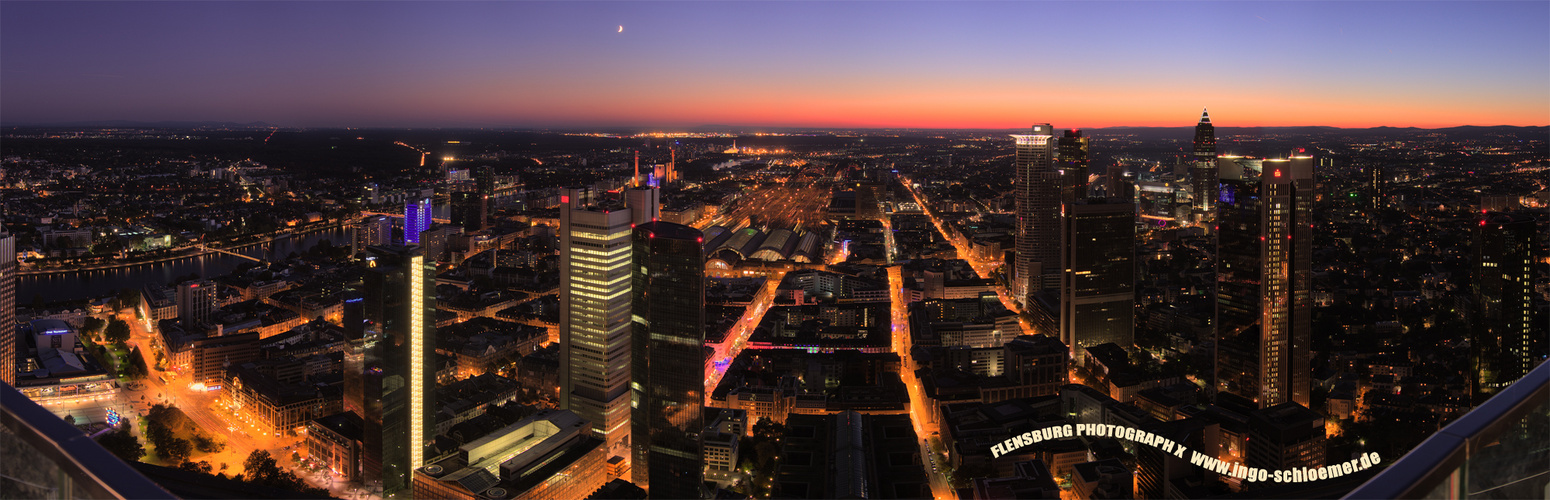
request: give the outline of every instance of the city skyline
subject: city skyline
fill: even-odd
[[[594,498],[921,498],[1532,497],[1550,489],[1550,426],[1536,425],[1550,404],[1550,1],[1022,1],[802,2],[764,1],[60,2],[0,0],[0,431],[0,455],[38,458],[0,463],[0,490],[27,497],[465,499]]]
[[[0,75],[6,84],[0,98],[6,125],[99,120],[268,122],[284,126],[422,127],[735,126],[1006,128],[1026,126],[1030,117],[1072,128],[1174,125],[1183,110],[1208,106],[1236,126],[1445,127],[1467,125],[1544,125],[1550,105],[1550,48],[1543,44],[1550,7],[1543,3],[1044,3],[480,3],[6,3],[0,7]],[[1027,28],[1031,19],[1050,19],[1038,29]]]

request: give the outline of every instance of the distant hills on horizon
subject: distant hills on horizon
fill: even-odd
[[[258,121],[244,123],[213,121],[168,121],[99,120],[49,123],[12,123],[0,124],[0,128],[151,128],[174,129],[294,129],[326,130],[330,129],[425,130],[437,129],[444,130],[491,130],[628,133],[638,132],[673,131],[693,133],[740,133],[773,132],[787,133],[812,132],[903,131],[927,133],[932,132],[998,132],[1013,133],[1027,130],[1028,127],[1004,128],[931,128],[909,127],[772,127],[714,124],[686,127],[605,126],[593,127],[530,127],[508,126],[404,127],[293,127]],[[1550,126],[1515,126],[1505,125],[1487,126],[1466,125],[1451,127],[1432,128],[1383,126],[1362,128],[1348,128],[1329,126],[1289,126],[1243,127],[1215,126],[1216,134],[1222,135],[1355,133],[1359,135],[1413,132],[1473,133],[1550,131]],[[1192,124],[1184,126],[1119,126],[1086,128],[1082,130],[1107,133],[1144,135],[1166,134],[1171,136],[1181,132],[1192,132],[1194,128]]]

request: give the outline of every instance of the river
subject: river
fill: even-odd
[[[205,279],[224,275],[252,260],[220,253],[209,253],[204,255],[104,270],[66,272],[18,277],[16,298],[18,306],[29,306],[36,296],[46,303],[94,298],[115,293],[124,288],[139,288],[146,285],[165,285],[176,277],[197,273]],[[292,252],[303,253],[326,238],[335,246],[349,246],[353,229],[346,226],[318,231],[266,243],[251,245],[234,251],[273,262],[281,261]]]

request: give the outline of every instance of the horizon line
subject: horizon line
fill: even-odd
[[[266,129],[416,130],[520,130],[543,131],[586,131],[618,129],[647,130],[662,132],[691,132],[695,129],[775,129],[798,130],[908,130],[931,131],[1009,131],[1020,130],[1027,127],[972,127],[777,125],[706,124],[669,126],[647,125],[479,125],[470,124],[450,125],[323,125],[303,126],[274,124],[259,120],[245,123],[225,120],[161,120],[155,121],[110,119],[38,123],[0,123],[0,128],[59,127],[104,128],[133,126],[159,128],[181,128],[218,126]],[[1331,125],[1223,125],[1212,123],[1214,128],[1239,129],[1327,128],[1341,130],[1401,129],[1436,130],[1472,127],[1477,128],[1535,128],[1550,127],[1550,124],[1536,125],[1477,125],[1469,124],[1431,127],[1384,125],[1361,127],[1346,127]],[[1182,125],[1118,125],[1083,127],[1055,127],[1060,130],[1147,129],[1195,128],[1196,124]]]

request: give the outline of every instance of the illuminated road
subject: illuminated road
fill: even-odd
[[[370,211],[360,211],[361,216],[374,216],[379,215],[391,217],[395,217],[401,219],[404,217],[404,213],[394,213]],[[433,218],[433,222],[440,223],[450,223],[450,219],[442,218]]]
[[[900,181],[913,197],[918,205],[922,208],[938,230],[954,247],[959,258],[968,262],[981,279],[994,277],[994,270],[1000,263],[999,261],[989,262],[978,259],[971,251],[971,247],[963,237],[949,232],[924,199],[913,187],[909,180],[900,175]],[[1007,309],[1017,313],[1021,316],[1024,311],[1010,296],[1005,287],[998,284],[995,289],[1000,300]],[[1027,320],[1020,317],[1019,320],[1024,334],[1031,334],[1036,333]],[[1057,336],[1057,332],[1041,332],[1046,335]]]
[[[259,449],[269,450],[282,468],[291,468],[294,464],[289,457],[292,450],[300,447],[301,438],[286,436],[266,436],[256,424],[257,420],[244,412],[221,409],[219,415],[211,406],[219,407],[217,403],[217,392],[192,390],[190,374],[156,371],[155,353],[161,348],[148,329],[148,322],[136,319],[134,312],[119,315],[131,326],[131,338],[127,343],[133,347],[138,347],[147,367],[151,368],[149,375],[141,381],[142,387],[140,391],[125,391],[127,400],[137,403],[144,397],[144,403],[135,405],[138,410],[143,410],[156,403],[166,403],[177,407],[208,434],[223,437],[227,445],[221,453],[210,454],[194,451],[191,461],[209,461],[218,473],[222,463],[229,464],[228,475],[241,473],[242,463],[252,451]],[[162,381],[163,374],[169,375],[170,383]]]
[[[727,339],[716,349],[706,375],[706,384],[704,394],[707,405],[711,404],[711,394],[722,378],[730,364],[745,346],[750,335],[757,327],[772,304],[776,290],[783,279],[786,271],[777,271],[766,276],[767,280],[762,289],[757,293],[745,312],[734,327],[735,331],[729,334]]]
[[[938,426],[928,421],[930,413],[924,404],[925,398],[914,372],[917,368],[914,359],[909,355],[912,343],[908,318],[908,304],[903,297],[902,267],[892,265],[888,270],[891,304],[891,317],[893,324],[893,351],[900,356],[902,362],[901,378],[909,394],[910,417],[917,435],[920,439],[919,444],[923,465],[927,470],[934,498],[939,499],[950,500],[954,498],[950,485],[932,455],[929,444],[930,437],[938,431]]]

